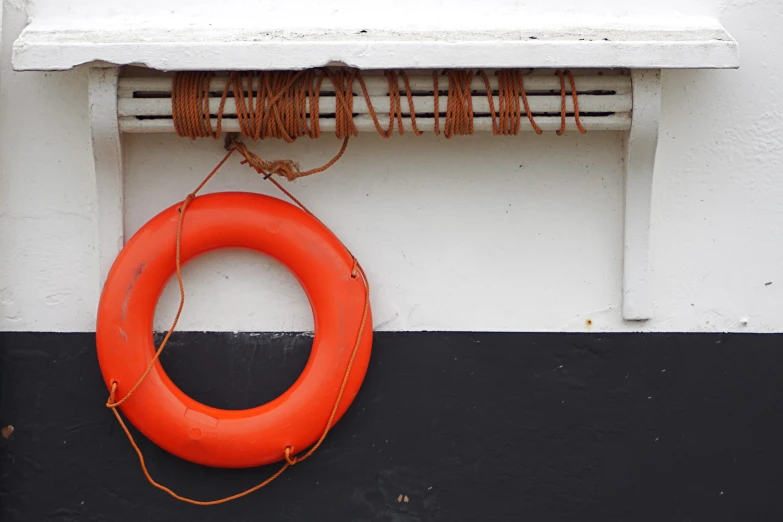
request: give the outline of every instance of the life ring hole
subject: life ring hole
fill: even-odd
[[[193,399],[206,405],[227,410],[242,410],[262,405],[280,396],[294,384],[306,366],[312,348],[314,323],[310,304],[300,284],[284,265],[258,252],[241,249],[222,249],[204,254],[188,262],[182,270],[186,294],[186,301],[179,324],[161,357],[161,364],[172,382]],[[157,305],[154,322],[154,344],[158,347],[176,312],[179,299],[179,289],[175,275],[168,282]],[[270,331],[284,324],[287,332]]]

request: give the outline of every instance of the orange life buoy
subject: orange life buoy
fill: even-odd
[[[366,289],[360,278],[355,277],[353,257],[329,229],[311,215],[279,199],[251,193],[231,192],[199,196],[189,204],[180,239],[182,263],[213,249],[236,247],[255,250],[273,257],[291,270],[303,287],[314,312],[315,334],[310,356],[302,375],[283,395],[265,405],[245,410],[222,410],[204,405],[187,396],[169,379],[159,362],[129,399],[120,406],[123,413],[147,437],[162,448],[188,461],[215,467],[254,467],[282,460],[287,446],[293,454],[315,443],[323,433],[350,360],[365,307]],[[100,299],[96,329],[97,352],[102,373],[109,390],[116,383],[118,397],[126,395],[151,363],[155,352],[152,330],[155,309],[163,288],[175,272],[175,242],[179,204],[166,209],[144,225],[126,244],[110,271]],[[361,387],[369,362],[373,330],[365,328],[334,421],[344,414]]]

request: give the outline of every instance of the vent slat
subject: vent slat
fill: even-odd
[[[172,76],[157,77],[125,77],[119,79],[117,108],[121,133],[159,133],[174,132],[171,101]],[[631,80],[624,74],[575,76],[582,122],[587,130],[626,130],[630,128],[632,107]],[[525,75],[525,89],[531,111],[542,130],[556,130],[560,128],[559,114],[561,109],[560,82],[556,75]],[[413,98],[417,124],[422,131],[434,131],[434,103],[432,74],[419,71],[409,71],[408,76]],[[373,71],[363,75],[370,96],[370,101],[384,127],[388,124],[389,90],[386,78]],[[488,99],[483,79],[475,77],[471,87],[473,91],[474,127],[477,132],[492,131]],[[322,83],[319,104],[321,129],[326,132],[334,131],[333,115],[336,109],[333,85],[327,80]],[[357,82],[354,87],[353,113],[357,128],[360,132],[375,132],[375,126],[369,114],[369,108]],[[213,77],[210,86],[210,111],[213,116],[217,114],[227,77]],[[223,129],[228,132],[239,131],[234,100],[230,97],[225,104]],[[441,124],[443,130],[447,101],[448,79],[442,75],[439,80]],[[403,90],[401,100],[405,130],[412,130],[409,102]],[[566,107],[569,116],[567,125],[569,129],[577,128],[573,120],[574,107],[568,81]],[[489,74],[490,85],[494,92],[493,100],[496,112],[500,109],[497,78]],[[533,130],[523,113],[520,130],[529,131]],[[251,85],[246,81],[246,94],[258,88],[258,78]],[[401,77],[400,88],[404,89]]]
[[[133,116],[119,118],[119,125],[122,132],[131,133],[171,133],[175,131],[172,118],[164,118],[140,119]],[[630,112],[603,116],[586,116],[581,118],[582,123],[588,131],[613,131],[626,130],[630,128],[631,120]],[[560,128],[560,117],[548,116],[535,117],[537,124],[545,131],[554,131]],[[355,116],[354,121],[359,132],[376,133],[375,125],[369,116]],[[488,132],[492,130],[492,123],[489,117],[474,118],[474,128],[476,132]],[[418,128],[422,131],[434,131],[434,117],[417,117]],[[240,132],[238,121],[234,119],[224,119],[222,126],[224,132]],[[333,132],[335,128],[335,120],[330,118],[321,118],[320,127],[323,133]],[[525,118],[521,124],[520,131],[529,131],[533,130]],[[412,132],[412,127],[410,119],[403,119],[404,129],[408,132]],[[572,117],[568,117],[567,124],[567,130],[575,130],[576,126]],[[444,121],[441,117],[440,126],[442,133],[444,125]],[[212,118],[212,124],[215,129],[218,121]]]
[[[144,98],[127,98],[118,100],[118,116],[172,116],[171,99]],[[632,103],[631,94],[610,96],[597,96],[587,95],[579,97],[580,112],[626,112],[631,110]],[[537,96],[529,98],[528,102],[532,112],[559,112],[561,107],[561,96]],[[414,106],[416,113],[431,113],[434,109],[434,97],[430,96],[414,96]],[[374,96],[369,100],[379,115],[388,114],[390,101],[389,97]],[[489,112],[489,101],[486,97],[474,96],[472,101],[475,113]],[[336,106],[335,98],[321,98],[318,105],[320,113],[334,113]],[[355,97],[353,103],[353,112],[360,114],[369,114],[368,107],[364,97]],[[233,115],[237,113],[235,105],[231,99],[225,104],[224,115]],[[213,97],[210,101],[210,111],[213,116],[217,114],[221,100]],[[403,98],[401,104],[404,112],[411,113],[407,98]],[[573,99],[569,96],[566,101],[568,111],[573,112]],[[499,98],[495,95],[494,100],[495,111],[499,110]],[[440,103],[441,110],[445,109],[446,99],[441,96]],[[309,102],[307,106],[309,112]]]
[[[623,94],[631,93],[631,77],[620,75],[595,75],[593,76],[576,76],[575,79],[578,93],[601,91]],[[120,78],[118,87],[120,98],[131,97],[134,92],[170,93],[172,89],[172,77],[126,77]],[[545,92],[560,93],[560,82],[556,76],[523,76],[526,93]],[[409,81],[412,91],[422,93],[432,93],[433,87],[432,75],[413,72],[408,74]],[[368,91],[371,96],[388,94],[388,85],[385,77],[363,74]],[[210,83],[210,90],[218,96],[224,89],[227,81],[226,77],[214,77]],[[486,89],[482,78],[476,77],[472,80],[471,89],[476,92],[486,93]],[[322,83],[321,93],[334,93],[334,86],[327,80]],[[439,89],[447,89],[449,80],[442,75],[439,79]],[[495,92],[498,87],[497,77],[488,74],[491,87]],[[360,89],[357,81],[354,90],[354,94],[360,94]],[[400,78],[399,85],[403,90],[403,83]],[[570,87],[566,81],[567,90],[570,94]],[[258,78],[254,83],[254,89],[257,85]]]

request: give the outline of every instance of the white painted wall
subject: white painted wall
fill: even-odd
[[[655,318],[645,323],[624,323],[621,318],[622,234],[621,134],[616,133],[506,138],[479,135],[455,140],[407,136],[384,140],[368,133],[353,141],[344,159],[330,172],[295,183],[292,188],[343,240],[362,261],[372,282],[375,328],[388,330],[643,331],[783,331],[783,182],[778,178],[783,169],[783,102],[779,98],[783,5],[777,0],[666,0],[633,5],[623,0],[536,2],[492,0],[480,3],[487,17],[503,6],[527,15],[552,9],[578,13],[707,15],[718,17],[740,44],[742,61],[739,71],[672,71],[663,73],[663,116],[653,203],[652,279]],[[84,69],[62,73],[13,73],[10,66],[10,46],[28,19],[18,0],[6,1],[0,69],[0,329],[10,330],[92,331],[99,296],[95,191],[87,117],[87,83]],[[313,327],[303,292],[282,268],[255,254],[231,252],[211,254],[186,268],[188,302],[181,326],[191,330],[299,330]],[[136,134],[125,138],[127,234],[131,234],[155,213],[185,196],[223,155],[220,143]],[[121,14],[156,19],[169,10],[181,16],[208,16],[216,4],[202,0],[184,2],[141,0],[126,2],[35,0],[30,11],[33,16],[76,19]],[[407,10],[398,1],[390,17],[342,18],[352,8],[374,10],[367,2],[343,2],[277,3],[275,9],[296,9],[313,15],[308,23],[336,22],[385,24]],[[264,157],[293,157],[306,166],[319,164],[340,145],[334,138],[288,144],[269,141],[252,146]],[[274,193],[254,172],[233,162],[208,187],[208,191],[241,189]],[[176,305],[176,288],[170,285],[159,306],[158,327],[165,327]],[[433,9],[449,4],[465,9],[475,1],[415,2]]]

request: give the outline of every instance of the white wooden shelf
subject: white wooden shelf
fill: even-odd
[[[140,65],[159,70],[289,70],[340,64],[366,69],[393,68],[633,68],[654,69],[677,68],[737,68],[739,63],[737,43],[715,19],[696,17],[643,17],[571,18],[561,17],[520,20],[520,26],[508,31],[507,23],[496,31],[484,26],[482,30],[457,30],[444,24],[435,30],[401,31],[366,30],[264,29],[230,27],[223,29],[207,22],[181,23],[173,27],[111,19],[90,21],[88,28],[54,20],[30,23],[15,42],[13,50],[13,67],[17,70],[64,70],[86,64]]]

